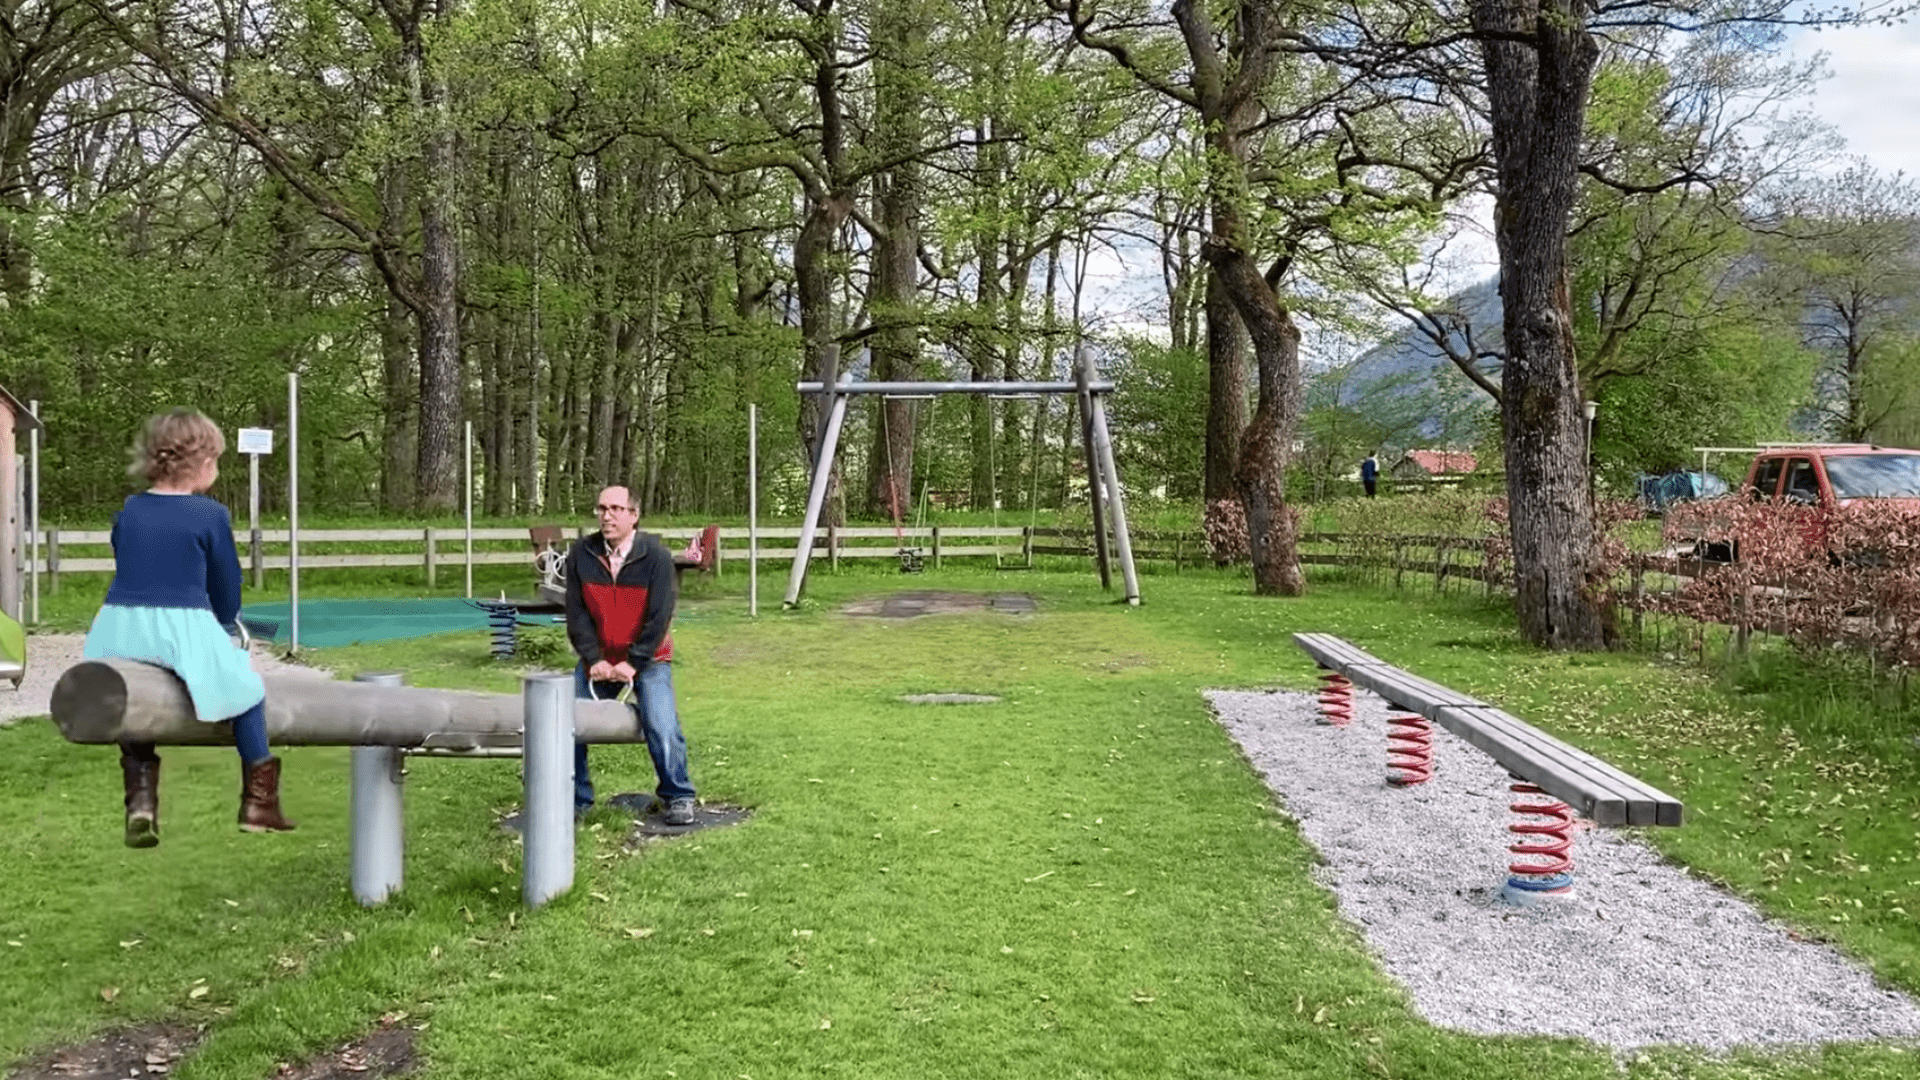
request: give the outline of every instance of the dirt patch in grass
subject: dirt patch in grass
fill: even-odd
[[[205,1034],[202,1028],[191,1024],[158,1022],[104,1032],[82,1043],[53,1048],[23,1062],[5,1074],[7,1080],[126,1080],[131,1077],[161,1076],[171,1072],[178,1060],[191,1052]]]
[[[204,1029],[193,1024],[158,1022],[103,1033],[82,1043],[50,1049],[16,1066],[5,1074],[6,1080],[129,1080],[170,1075],[204,1038]],[[416,1029],[383,1023],[377,1030],[303,1063],[280,1065],[273,1074],[274,1080],[357,1080],[399,1076],[412,1072],[420,1063],[415,1049]]]
[[[298,1065],[284,1065],[274,1074],[275,1080],[361,1080],[365,1078],[400,1076],[411,1072],[420,1064],[415,1045],[417,1033],[413,1028],[402,1026],[384,1026],[357,1040],[344,1044],[325,1054]]]
[[[849,603],[841,610],[851,615],[887,618],[909,618],[922,615],[985,612],[1014,615],[1033,614],[1038,606],[1031,595],[1020,593],[968,593],[928,590],[897,592],[888,596],[866,598]]]
[[[655,797],[642,793],[630,793],[609,799],[635,815],[634,825],[625,843],[629,850],[654,842],[706,829],[740,824],[750,816],[751,810],[746,807],[716,802],[697,803],[694,809],[694,821],[686,825],[672,825],[665,822],[664,809]]]
[[[777,654],[776,650],[764,644],[724,641],[713,646],[710,653],[710,660],[719,666],[728,667],[751,666],[761,664]]]

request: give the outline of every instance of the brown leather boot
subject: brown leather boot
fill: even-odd
[[[256,764],[243,766],[243,791],[238,820],[242,830],[251,832],[290,831],[297,827],[281,814],[278,791],[281,762],[277,757],[269,757]]]
[[[121,759],[125,796],[125,845],[132,848],[150,848],[158,845],[158,790],[160,762],[157,757],[140,758],[123,753]]]

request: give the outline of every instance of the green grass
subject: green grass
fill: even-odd
[[[1389,661],[1504,704],[1687,799],[1690,822],[1647,838],[1812,934],[1830,937],[1900,987],[1920,992],[1914,835],[1920,824],[1911,739],[1866,743],[1833,724],[1801,731],[1798,700],[1780,686],[1742,686],[1642,656],[1546,656],[1520,645],[1498,604],[1329,584],[1303,600],[1255,599],[1237,574],[1149,574],[1139,610],[1115,605],[1087,572],[1007,574],[955,569],[913,580],[866,566],[815,575],[799,612],[778,611],[779,577],[763,573],[761,618],[746,618],[742,574],[694,584],[683,603],[676,682],[702,796],[751,806],[748,823],[627,852],[616,813],[598,811],[581,832],[575,890],[537,913],[520,907],[516,843],[490,823],[520,793],[515,762],[421,760],[409,765],[406,890],[382,909],[360,910],[347,894],[345,749],[290,750],[285,801],[301,830],[263,838],[234,831],[238,776],[230,751],[167,750],[161,848],[139,853],[119,846],[119,787],[112,749],[66,745],[43,720],[0,731],[0,991],[0,1061],[122,1023],[169,1015],[208,1023],[208,1040],[177,1076],[252,1078],[359,1033],[395,1010],[429,1022],[421,1043],[431,1077],[1461,1077],[1910,1077],[1914,1057],[1883,1046],[1713,1061],[1667,1051],[1619,1066],[1603,1048],[1566,1040],[1472,1037],[1428,1027],[1309,876],[1315,857],[1201,703],[1211,686],[1310,686],[1313,668],[1287,637],[1302,628],[1344,634]],[[513,691],[519,675],[472,634],[329,650],[313,659],[340,672],[399,667],[417,684]],[[905,587],[1036,591],[1041,615],[865,620],[836,613],[842,601]],[[649,788],[652,772],[640,747],[601,747],[593,759],[602,792]],[[1000,694],[997,706],[909,707],[896,696],[925,690]]]

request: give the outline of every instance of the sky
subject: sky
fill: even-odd
[[[1808,57],[1817,51],[1826,52],[1832,77],[1819,87],[1811,104],[1815,112],[1837,128],[1848,144],[1847,153],[1866,157],[1879,171],[1904,171],[1909,179],[1920,179],[1920,22],[1896,26],[1798,32],[1795,38],[1795,53]]]

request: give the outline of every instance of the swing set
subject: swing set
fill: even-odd
[[[824,380],[797,383],[797,392],[825,397],[810,479],[808,503],[783,605],[790,608],[797,604],[805,582],[849,401],[854,397],[877,395],[883,399],[921,401],[948,395],[975,395],[997,398],[1040,400],[1034,431],[1034,461],[1030,485],[1030,516],[1037,521],[1038,451],[1046,400],[1055,395],[1075,394],[1080,404],[1082,443],[1086,458],[1097,562],[1103,588],[1112,588],[1105,516],[1110,510],[1113,526],[1113,547],[1121,566],[1127,604],[1138,606],[1139,588],[1106,415],[1105,398],[1116,385],[1096,378],[1091,353],[1080,347],[1074,382],[1022,381],[986,382],[854,382],[850,374],[837,378],[838,346],[828,346],[823,353]],[[925,566],[919,547],[908,544],[892,453],[892,440],[882,427],[889,460],[889,506],[893,518],[901,571],[915,574]],[[999,524],[998,481],[994,447],[997,440],[989,438],[990,497],[996,528]],[[927,465],[916,512],[916,533],[923,531],[930,495],[931,463]],[[912,501],[912,445],[907,465],[908,499]]]
[[[929,393],[883,394],[883,401],[909,401],[908,429],[912,434],[906,459],[907,499],[914,512],[913,531],[916,537],[927,535],[926,520],[931,500],[932,462],[927,461],[920,484],[918,500],[914,498],[915,445],[922,427],[917,406],[920,401],[936,401],[937,395]],[[918,544],[909,544],[898,486],[892,479],[897,475],[887,409],[883,406],[880,411],[883,444],[886,448],[888,471],[888,502],[896,539],[900,571],[912,575],[924,570],[924,555]],[[1039,461],[1043,426],[1049,415],[1047,396],[1036,393],[1002,393],[989,395],[1004,400],[1035,400],[1030,458],[1028,535],[1037,524],[1037,500]],[[995,530],[999,529],[1001,503],[998,486],[997,451],[998,439],[988,438],[989,501]],[[996,570],[1030,570],[1030,561],[1004,561],[997,545],[993,550]]]

